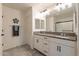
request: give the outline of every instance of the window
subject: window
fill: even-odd
[[[44,29],[45,24],[44,26],[44,20],[41,20],[41,29]]]
[[[45,20],[41,19],[35,19],[35,30],[45,30]]]
[[[40,21],[41,20],[37,19],[35,21],[35,29],[40,29]]]

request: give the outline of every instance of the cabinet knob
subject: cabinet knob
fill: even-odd
[[[57,52],[59,50],[59,46],[57,46]]]
[[[4,46],[3,42],[2,45],[3,46]]]
[[[4,36],[4,34],[1,34],[1,36]]]
[[[40,40],[36,40],[37,44],[39,41]]]

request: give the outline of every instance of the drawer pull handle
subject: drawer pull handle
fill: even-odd
[[[61,52],[61,46],[57,46],[57,51]]]
[[[59,52],[61,52],[61,46],[59,46]]]
[[[44,45],[49,45],[46,43],[44,43]]]
[[[59,49],[58,50],[59,46],[57,46],[57,47],[57,52]]]

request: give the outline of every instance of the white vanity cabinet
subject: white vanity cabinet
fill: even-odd
[[[43,36],[37,35],[35,35],[34,38],[34,48],[38,50],[44,54],[50,56],[75,56],[76,54],[76,41],[71,41],[63,39],[55,38]]]
[[[75,48],[68,46],[62,44],[58,47],[60,47],[59,55],[62,56],[75,56],[76,55],[75,51],[76,52]]]
[[[48,55],[51,56],[75,56],[76,54],[76,42],[72,41],[64,40],[65,39],[61,40],[63,39],[54,38],[50,38],[49,48],[49,52]]]
[[[42,48],[43,36],[35,35],[34,36],[34,48],[42,52]]]
[[[38,50],[43,53],[43,54],[48,55],[48,38],[44,36],[36,35],[34,35],[34,48]]]

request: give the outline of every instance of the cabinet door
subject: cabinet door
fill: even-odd
[[[49,51],[48,55],[51,56],[57,56],[58,54],[58,48],[57,43],[52,42],[50,43],[49,44]]]
[[[69,46],[61,45],[59,49],[60,49],[59,52],[60,54],[58,55],[63,56],[75,56],[76,55],[76,51],[75,48]]]
[[[40,37],[39,40],[39,44],[38,45],[39,49],[38,49],[41,53],[43,49],[43,47],[42,49],[43,43],[42,44],[43,40],[42,42],[43,37]]]
[[[34,42],[35,40],[34,44],[34,48],[35,48],[40,51],[42,51],[42,43],[43,37],[42,36],[38,36],[34,38]]]
[[[39,49],[38,44],[39,46],[39,39],[38,38],[34,38],[34,48]]]

